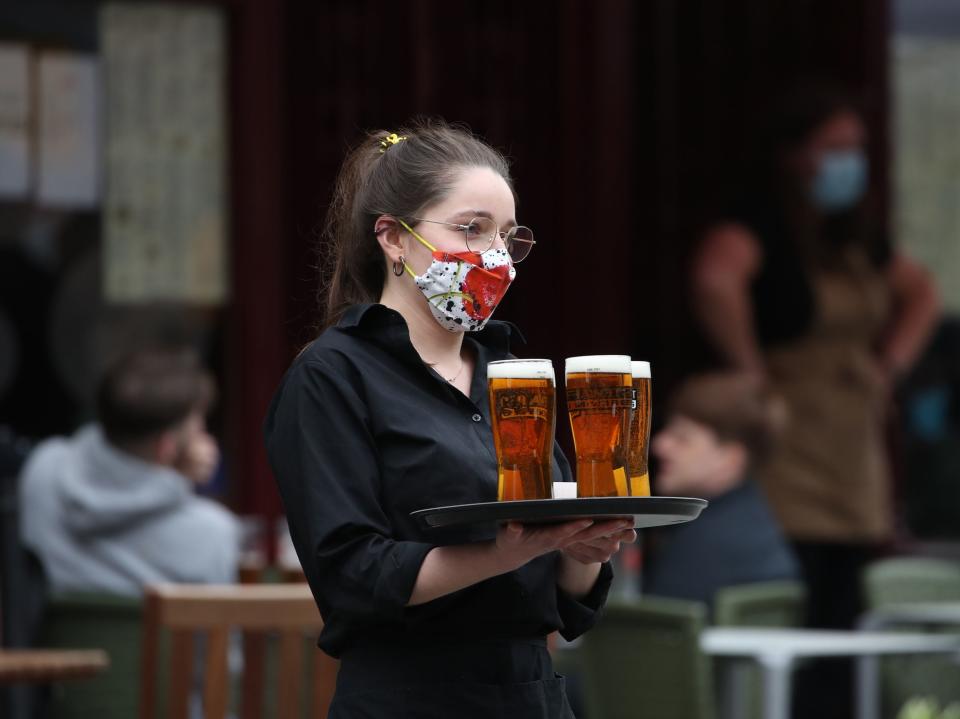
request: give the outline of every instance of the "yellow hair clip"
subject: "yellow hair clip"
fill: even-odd
[[[379,152],[384,153],[391,146],[398,144],[399,142],[407,139],[407,136],[399,136],[395,133],[392,133],[380,141],[381,148]]]

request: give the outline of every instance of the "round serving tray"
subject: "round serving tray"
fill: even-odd
[[[609,497],[532,500],[475,503],[422,509],[411,512],[411,516],[417,518],[430,528],[437,528],[486,522],[556,523],[571,520],[586,518],[601,520],[633,516],[635,528],[646,528],[681,523],[695,519],[708,504],[706,500],[697,498],[656,496],[652,497]]]

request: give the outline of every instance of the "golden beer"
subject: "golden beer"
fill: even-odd
[[[648,468],[648,457],[651,423],[651,375],[649,362],[633,361],[631,365],[634,403],[630,427],[628,461],[631,495],[636,496],[651,496]]]
[[[609,355],[570,357],[566,361],[566,397],[576,454],[578,497],[628,496],[630,492],[627,464],[629,432],[633,395],[630,360],[629,356]]]
[[[493,434],[498,462],[498,501],[548,499],[552,497],[552,477],[551,466],[555,432],[556,404],[555,376],[552,364],[549,360],[506,360],[488,363],[487,370]]]

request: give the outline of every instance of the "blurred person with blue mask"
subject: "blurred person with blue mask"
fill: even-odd
[[[738,189],[739,197],[703,235],[691,265],[693,305],[704,335],[721,363],[754,374],[785,400],[791,420],[774,453],[757,478],[796,552],[808,593],[808,626],[823,628],[850,628],[861,610],[860,571],[893,535],[891,488],[884,429],[893,385],[917,361],[939,316],[938,296],[928,273],[891,244],[879,224],[867,154],[868,131],[856,104],[840,91],[819,84],[794,88],[777,108],[757,145],[757,162],[746,163],[752,174]],[[849,716],[849,679],[840,679],[836,689],[818,694],[842,697],[816,712],[819,717]]]

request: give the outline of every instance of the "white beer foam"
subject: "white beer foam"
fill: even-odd
[[[646,361],[631,361],[632,377],[637,378],[651,378],[651,370],[650,363]]]
[[[627,374],[631,374],[631,357],[624,355],[595,355],[593,356],[586,356],[570,357],[565,360],[565,374],[592,372]]]
[[[496,361],[487,364],[487,373],[488,379],[495,378],[529,379],[549,379],[555,383],[555,372],[551,361],[544,359],[516,359]]]

